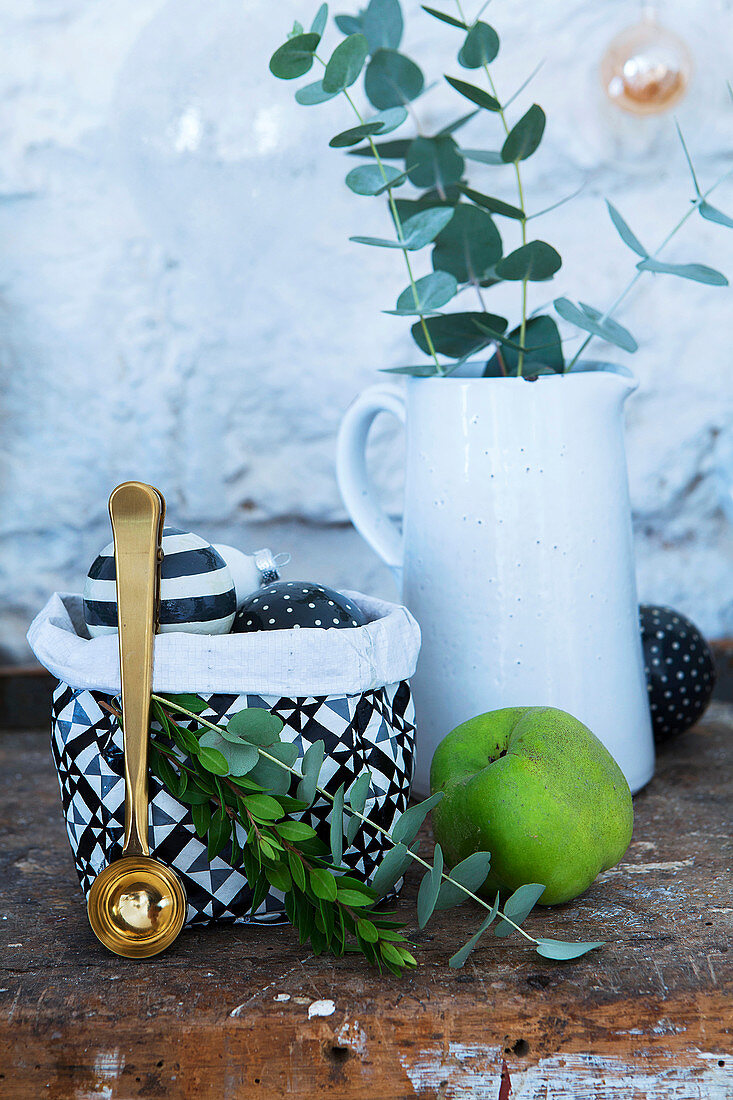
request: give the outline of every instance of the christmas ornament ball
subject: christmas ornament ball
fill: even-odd
[[[247,599],[237,614],[232,629],[233,633],[294,628],[310,628],[337,629],[363,626],[368,620],[352,600],[332,589],[316,583],[295,581],[280,581],[264,586]]]
[[[709,646],[696,626],[680,612],[665,606],[641,605],[640,617],[646,676],[654,736],[657,743],[662,743],[694,725],[706,710],[714,688],[716,678],[714,660]]]
[[[230,631],[236,610],[235,586],[229,566],[211,544],[196,534],[165,525],[162,537],[160,631],[206,634],[224,634]],[[95,560],[88,573],[83,592],[83,614],[90,636],[96,637],[117,631],[117,613],[114,544],[110,542]]]

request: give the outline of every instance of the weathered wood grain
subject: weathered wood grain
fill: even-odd
[[[733,1096],[733,973],[729,950],[733,911],[730,882],[731,759],[733,708],[716,707],[708,720],[660,753],[657,778],[636,800],[636,830],[626,858],[573,904],[533,915],[527,924],[541,935],[609,940],[607,947],[574,964],[544,962],[518,941],[487,939],[460,973],[449,970],[446,959],[476,928],[479,913],[467,905],[438,915],[424,933],[415,932],[420,969],[407,979],[380,978],[360,960],[317,959],[298,946],[290,928],[225,927],[187,932],[168,954],[147,962],[130,962],[108,955],[91,935],[61,820],[59,797],[45,733],[0,734],[0,1097],[16,1100],[91,1100],[326,1096],[370,1100],[407,1097],[498,1100],[503,1059],[507,1064],[515,1098],[726,1100]],[[401,913],[413,924],[416,881],[410,877],[401,902]]]

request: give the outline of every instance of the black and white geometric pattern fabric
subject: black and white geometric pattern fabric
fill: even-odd
[[[228,633],[233,623],[237,605],[234,580],[230,568],[216,549],[201,536],[165,525],[162,535],[160,632],[182,631],[210,635]],[[118,631],[114,542],[109,542],[90,567],[84,587],[83,600],[84,617],[90,636],[97,637]]]
[[[372,772],[372,784],[364,813],[383,829],[390,829],[396,817],[406,809],[413,768],[414,744],[414,708],[407,680],[358,694],[301,698],[224,694],[205,696],[209,705],[202,715],[214,722],[226,722],[232,714],[246,707],[266,708],[284,721],[281,739],[297,743],[301,757],[310,744],[322,738],[325,744],[325,756],[320,785],[333,795],[343,782],[346,788],[367,768]],[[115,719],[98,705],[112,696],[71,687],[61,681],[54,693],[51,730],[52,751],[58,772],[67,831],[84,895],[102,868],[121,856],[124,825],[124,761],[121,731]],[[214,922],[277,922],[283,919],[283,894],[272,889],[254,916],[249,915],[251,894],[243,874],[229,863],[230,845],[210,863],[205,844],[197,837],[189,808],[177,801],[152,774],[149,779],[149,838],[151,854],[176,870],[185,884],[188,900],[187,923],[200,925]],[[357,874],[368,881],[389,847],[379,832],[364,825],[344,855],[344,862]],[[327,843],[331,804],[321,798],[302,816]],[[240,842],[245,840],[244,830],[237,824]]]

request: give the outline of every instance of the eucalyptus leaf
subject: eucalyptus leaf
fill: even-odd
[[[401,814],[391,831],[391,838],[397,843],[401,842],[408,845],[414,841],[429,812],[443,798],[443,791],[435,793],[422,802],[411,806]]]
[[[480,113],[478,108],[462,116],[441,128],[437,136],[450,135],[454,133],[474,118]]]
[[[511,130],[506,139],[501,151],[502,160],[506,163],[517,163],[526,159],[534,153],[540,144],[546,124],[546,118],[545,113],[539,105],[533,104]]]
[[[221,736],[227,740],[245,740],[252,744],[266,747],[277,743],[284,726],[283,719],[264,708],[250,707],[237,712],[229,719],[226,729],[221,731]]]
[[[406,220],[403,225],[403,230],[405,246],[411,251],[418,250],[435,240],[447,227],[454,215],[453,209],[449,207],[431,208],[419,212]]]
[[[494,28],[482,21],[477,21],[472,26],[458,55],[458,60],[462,67],[469,69],[476,69],[491,63],[497,56],[500,44],[498,36]]]
[[[390,165],[375,165],[362,165],[353,169],[347,174],[345,182],[354,193],[364,196],[374,196],[385,186],[397,186],[397,181],[401,174],[399,170]]]
[[[342,148],[352,146],[358,144],[364,137],[381,132],[383,128],[383,123],[376,121],[371,121],[341,132],[333,137],[329,142],[329,146],[333,148]]]
[[[483,89],[470,84],[457,78],[446,75],[445,79],[461,95],[481,108],[493,112],[499,112],[501,108],[499,101]]]
[[[440,11],[431,7],[421,5],[423,11],[437,19],[451,26],[464,30],[468,30],[467,24],[463,21],[449,14]]]
[[[505,164],[499,151],[491,151],[476,149],[470,149],[462,148],[461,151],[465,159],[479,163],[487,164],[493,166],[501,166]]]
[[[287,769],[293,766],[298,757],[298,744],[287,742],[281,742],[270,747],[266,750],[268,754],[288,767],[282,767],[277,763],[260,756],[255,767],[250,774],[250,778],[267,790],[279,795],[285,794],[289,791],[293,776]]]
[[[376,150],[381,160],[388,160],[392,159],[403,160],[406,156],[408,148],[411,143],[411,139],[395,139],[390,142],[375,143]],[[369,144],[349,151],[348,156],[363,156],[374,157],[374,151]]]
[[[688,150],[682,131],[677,120],[675,118],[675,124],[677,132],[692,178],[696,194],[699,197],[701,193],[691,157]]]
[[[377,50],[385,48],[395,50],[399,47],[403,32],[403,19],[399,0],[371,0],[361,17],[361,28],[368,41],[370,54],[374,54]]]
[[[434,911],[440,890],[444,863],[442,851],[440,844],[436,842],[432,867],[423,877],[420,884],[417,901],[417,911],[419,927],[424,928],[427,924]]]
[[[379,373],[388,373],[414,377],[432,377],[437,376],[439,372],[434,364],[420,364],[409,366],[403,366],[392,368],[382,368]]]
[[[531,82],[543,66],[546,60],[541,60],[530,74],[515,91],[504,103],[503,108],[505,112],[508,108],[519,96]]]
[[[639,270],[663,274],[669,274],[704,284],[718,286],[728,286],[728,279],[722,273],[706,265],[695,263],[667,263],[650,257],[636,264]]]
[[[309,806],[314,802],[325,751],[325,744],[323,740],[318,740],[309,746],[303,757],[301,768],[302,776],[297,788],[297,797]]]
[[[236,744],[223,741],[219,750],[227,762],[229,769],[229,774],[236,777],[241,777],[251,772],[259,761],[259,754],[255,745],[240,743]]]
[[[362,34],[353,34],[344,39],[335,49],[327,64],[322,80],[324,92],[339,92],[352,85],[358,79],[368,55],[369,48],[366,37]]]
[[[474,893],[482,886],[490,870],[491,857],[489,852],[475,852],[450,870],[449,877],[452,881],[447,880],[442,882],[436,904],[436,909],[447,909],[461,904],[467,900],[468,896],[461,886]]]
[[[706,201],[703,201],[698,208],[700,215],[706,220],[728,227],[733,228],[733,218],[716,208]]]
[[[351,35],[355,33],[363,33],[363,27],[361,18],[349,15],[336,15],[335,20],[336,26],[346,35]]]
[[[494,931],[495,936],[503,939],[516,930],[514,925],[521,925],[546,889],[545,885],[533,883],[521,886],[505,901],[503,908],[504,916],[511,918],[512,924],[505,920],[501,920]]]
[[[425,323],[436,351],[450,358],[459,359],[471,355],[495,342],[495,337],[485,330],[490,326],[499,332],[506,328],[507,322],[504,318],[483,312],[450,313],[427,319]],[[424,353],[429,351],[421,323],[415,323],[411,330],[413,338]],[[479,328],[479,324],[484,324],[484,329]]]
[[[398,297],[396,312],[403,316],[418,313],[426,313],[438,309],[452,299],[457,292],[457,281],[453,275],[444,271],[437,271],[416,280],[414,291],[411,284]],[[415,299],[415,292],[417,292],[417,303]]]
[[[495,900],[491,909],[476,933],[469,939],[465,945],[450,958],[449,965],[451,968],[458,969],[462,968],[470,954],[475,948],[483,935],[490,926],[497,914],[499,905],[499,893],[497,893]]]
[[[296,101],[301,105],[317,105],[327,101],[339,94],[338,92],[326,92],[323,88],[322,81],[318,80],[297,90],[295,94]]]
[[[343,817],[345,785],[342,783],[337,790],[332,803],[330,819],[330,843],[332,859],[335,866],[341,866],[343,855],[344,821]]]
[[[418,137],[411,144],[407,153],[406,168],[411,184],[421,188],[436,188],[443,190],[461,179],[465,163],[455,140],[449,135],[431,137]]]
[[[322,3],[318,10],[310,28],[310,32],[319,36],[322,36],[326,26],[328,17],[328,3]]]
[[[269,68],[273,75],[280,79],[294,79],[306,74],[312,67],[314,59],[314,54],[320,40],[320,35],[313,33],[298,35],[290,39],[275,51],[270,60]]]
[[[304,33],[304,27],[300,22],[296,20],[291,31],[288,35],[288,39],[296,37]]]
[[[401,172],[395,177],[391,177],[374,194],[378,196],[391,189],[395,189],[401,187],[406,181],[407,183],[408,176],[407,172]]]
[[[520,221],[525,220],[526,215],[523,210],[494,197],[485,195],[466,186],[460,184],[460,190],[470,201],[491,213],[503,216]]]
[[[606,201],[607,208],[614,225],[624,243],[638,255],[645,259],[649,254],[613,204],[607,198]]]
[[[554,301],[554,307],[560,317],[587,332],[614,344],[631,353],[637,351],[638,345],[631,333],[617,322],[603,316],[600,312],[583,303],[576,305],[567,299],[559,298]]]
[[[370,123],[381,123],[380,134],[387,134],[395,130],[405,122],[408,117],[408,112],[406,108],[401,106],[397,106],[379,112],[372,118],[367,121]]]
[[[489,214],[475,205],[460,203],[456,207],[452,218],[436,239],[436,245],[432,255],[432,262],[435,270],[447,271],[455,277],[459,283],[478,282],[483,278],[486,271],[500,260],[502,253],[502,241],[498,230]]]
[[[538,315],[527,320],[525,331],[525,347],[523,361],[523,372],[525,376],[536,375],[541,368],[548,368],[551,373],[563,373],[565,364],[561,338],[555,320],[547,315]],[[506,374],[510,376],[518,373],[519,358],[518,343],[521,337],[521,326],[508,333],[509,341],[502,340],[501,362],[498,353],[494,355],[485,368],[484,375],[488,377],[494,377]]]
[[[496,265],[496,273],[501,279],[516,281],[543,281],[550,278],[560,269],[562,262],[561,257],[553,247],[544,241],[536,240],[523,245],[508,255],[502,258]]]
[[[591,942],[578,942],[574,943],[544,938],[538,938],[536,952],[546,958],[561,961],[565,961],[578,958],[597,948],[604,946],[605,941]]]
[[[406,104],[419,96],[424,89],[424,76],[418,65],[409,58],[393,49],[379,49],[373,55],[366,68],[365,81],[365,89],[367,97],[374,107],[381,110]]]
[[[351,787],[348,794],[348,802],[349,806],[359,813],[363,813],[372,782],[372,776],[370,770],[365,770],[360,774]]]
[[[376,891],[378,897],[382,897],[388,893],[412,863],[412,857],[406,845],[402,843],[398,843],[389,850],[382,860],[371,880],[370,886]]]
[[[380,238],[360,236],[353,236],[348,239],[352,242],[363,244],[368,246],[392,249],[403,250],[407,247],[403,243],[385,238]]]

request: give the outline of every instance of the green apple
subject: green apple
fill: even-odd
[[[489,712],[463,723],[446,736],[435,751],[431,769],[431,791],[444,791],[444,797],[432,811],[433,832],[451,866],[478,850],[491,852],[491,871],[481,891],[493,897],[497,889],[509,893],[527,882],[544,883],[546,888],[539,901],[546,906],[569,901],[585,891],[600,872],[614,866],[625,853],[632,835],[633,813],[631,793],[625,777],[609,752],[586,726],[566,712],[550,707],[516,707]]]

